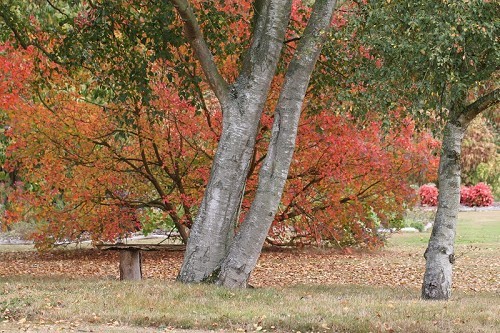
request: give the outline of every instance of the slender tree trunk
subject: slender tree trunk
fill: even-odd
[[[439,190],[438,207],[429,243],[424,255],[426,259],[426,269],[422,289],[422,298],[426,299],[441,300],[445,300],[449,298],[451,293],[452,277],[452,265],[454,262],[454,243],[460,198],[460,160],[461,144],[465,129],[462,125],[457,122],[450,122],[446,125],[443,140],[443,144],[439,168]]]
[[[271,139],[267,154],[259,175],[259,181],[256,195],[249,211],[236,237],[231,246],[228,254],[221,266],[217,284],[229,287],[246,287],[250,274],[253,270],[259,257],[270,226],[273,220],[280,201],[288,173],[294,150],[297,132],[303,101],[309,81],[331,21],[331,17],[335,6],[336,0],[318,0],[315,4],[310,20],[295,55],[289,66],[276,108]]]
[[[466,94],[456,99],[450,110],[450,115],[444,133],[438,177],[439,185],[438,207],[429,243],[424,255],[426,262],[426,268],[422,288],[422,298],[433,300],[448,300],[451,294],[452,278],[452,266],[455,260],[454,249],[454,243],[460,200],[460,168],[461,145],[466,128],[475,117],[492,106],[498,104],[500,100],[500,89],[495,89],[482,96],[469,105],[465,106]]]

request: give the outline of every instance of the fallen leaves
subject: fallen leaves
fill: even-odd
[[[347,284],[396,286],[413,288],[420,287],[425,263],[424,257],[408,251],[394,251],[387,249],[371,253],[355,253],[347,255],[334,251],[320,251],[313,249],[264,251],[252,276],[250,284],[257,287],[270,286],[284,286],[302,284]],[[26,252],[0,252],[0,275],[5,277],[22,275],[78,277],[97,277],[119,279],[118,253],[93,250],[76,250],[50,253]],[[485,251],[475,254],[473,258],[463,257],[455,263],[454,288],[474,292],[487,291],[496,292],[500,291],[500,254]],[[174,280],[179,272],[183,254],[179,252],[155,251],[153,252],[144,252],[142,269],[144,278],[155,279]]]

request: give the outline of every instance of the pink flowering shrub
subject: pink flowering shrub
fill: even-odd
[[[493,201],[493,197],[491,189],[487,184],[480,182],[474,186],[466,187],[462,187],[460,193],[460,204],[471,207],[481,207],[488,206],[492,205]]]
[[[431,184],[427,185],[423,185],[419,188],[418,192],[420,199],[420,201],[421,205],[426,206],[437,206],[438,198],[438,190],[435,185],[429,185]]]

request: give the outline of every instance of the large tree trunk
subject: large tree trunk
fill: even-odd
[[[189,7],[182,7],[187,3],[182,0],[175,0],[179,5],[178,9],[186,24],[186,33],[196,54],[202,65],[206,75],[221,104],[223,112],[223,126],[222,133],[213,163],[209,182],[196,219],[191,231],[183,263],[178,279],[183,282],[202,282],[215,277],[232,241],[250,163],[255,146],[255,141],[260,119],[278,63],[291,10],[291,0],[256,1],[256,17],[252,43],[245,57],[239,78],[230,86],[226,86],[219,74],[214,72],[216,70],[208,50],[201,39],[201,34]]]
[[[213,272],[219,267],[220,263],[226,254],[234,235],[234,229],[245,185],[246,177],[253,153],[258,122],[233,119],[223,131],[213,164],[210,179],[196,219],[191,230],[183,264],[178,279],[183,282],[200,282],[210,277]],[[235,112],[230,109],[226,112]]]
[[[259,257],[270,226],[273,220],[280,201],[288,173],[294,150],[298,126],[303,102],[309,81],[331,21],[335,0],[324,0],[316,2],[308,25],[293,59],[290,63],[276,108],[271,139],[266,157],[259,175],[259,181],[256,195],[249,211],[221,267],[217,283],[229,287],[246,287],[250,274],[253,270]]]

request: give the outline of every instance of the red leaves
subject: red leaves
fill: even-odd
[[[174,63],[160,60],[148,64],[156,76],[150,78],[150,88],[155,98],[147,105],[129,100],[103,107],[85,102],[76,89],[47,89],[44,102],[51,108],[8,101],[5,105],[10,114],[13,130],[10,160],[20,164],[26,181],[37,184],[37,191],[19,191],[10,198],[12,203],[20,203],[19,212],[30,210],[30,217],[40,222],[37,241],[72,240],[85,233],[96,239],[111,239],[130,231],[136,221],[131,210],[150,204],[184,225],[191,225],[191,217],[202,197],[222,124],[220,105],[202,82],[199,86],[204,105],[196,109],[178,95],[176,85],[180,79],[170,70]],[[377,245],[376,228],[389,223],[401,213],[404,203],[412,202],[415,193],[409,187],[409,181],[426,179],[435,172],[436,160],[430,151],[437,145],[429,135],[415,133],[413,123],[394,114],[395,127],[387,130],[373,114],[366,117],[372,121],[357,122],[350,114],[337,115],[325,109],[322,113],[303,117],[299,130],[298,145],[285,193],[270,235],[279,243],[290,242],[297,244],[329,242],[339,246],[358,244]],[[272,114],[266,110],[262,118],[257,148],[243,203],[242,218],[254,194],[259,166],[264,155],[273,119]],[[40,66],[50,72],[53,86],[70,87],[78,86],[78,77],[66,77],[64,71],[51,71],[52,63],[43,58]],[[303,27],[303,20],[309,15],[310,7],[294,0],[293,21],[289,36],[292,40]],[[249,26],[241,19],[221,28],[236,31],[229,43],[245,41]],[[229,1],[220,4],[227,6],[222,10],[245,16],[250,11],[249,2]],[[225,76],[230,77],[237,72],[238,53],[222,58]],[[15,99],[21,90],[33,94],[23,83],[32,74],[28,71],[13,80],[17,89],[8,97]],[[79,13],[75,20],[80,28],[92,23],[93,13]],[[370,49],[355,46],[349,56],[370,57]],[[7,55],[15,57],[20,69],[25,57],[13,51]],[[339,27],[345,24],[345,18],[336,13],[334,24]],[[337,101],[325,93],[325,105],[338,105]],[[184,45],[176,50],[180,57],[189,56]],[[271,109],[279,89],[273,89],[269,103]],[[83,76],[82,81],[92,86],[97,81]],[[279,74],[272,84],[280,85],[282,78]],[[359,91],[365,89],[353,83],[352,89]],[[0,66],[11,66],[9,61],[0,62]],[[104,62],[102,70],[106,73],[108,64]],[[193,76],[199,75],[199,69],[193,69]],[[12,84],[5,80],[0,84]]]
[[[402,120],[400,126],[386,132],[381,127],[381,123],[375,120],[358,127],[354,121],[325,112],[314,116],[304,116],[299,131],[298,144],[289,178],[280,209],[271,233],[274,242],[317,243],[324,242],[339,246],[347,246],[358,244],[373,246],[380,243],[375,231],[379,225],[387,225],[403,211],[403,203],[411,203],[414,199],[414,191],[409,187],[411,179],[425,178],[436,173],[438,159],[432,155],[430,147],[435,147],[436,143],[428,134],[416,134],[412,121]]]
[[[481,207],[488,206],[492,205],[493,201],[493,197],[491,189],[487,184],[481,182],[474,186],[466,187],[462,187],[460,191],[460,203],[466,206],[473,207]]]
[[[183,212],[198,204],[202,194],[200,187],[207,182],[210,157],[214,153],[220,120],[220,112],[214,111],[209,114],[198,114],[190,104],[179,98],[172,86],[164,83],[153,86],[159,98],[148,108],[138,105],[117,105],[107,104],[106,109],[84,101],[77,93],[65,90],[51,90],[45,97],[45,102],[51,109],[39,105],[18,102],[4,107],[9,117],[11,142],[6,166],[11,165],[16,167],[27,184],[36,184],[35,191],[20,187],[9,195],[9,211],[7,215],[10,221],[36,220],[36,231],[33,237],[42,246],[50,246],[53,242],[74,240],[83,236],[98,240],[112,240],[137,228],[136,209],[151,201],[157,200],[155,204],[161,209],[163,205],[167,214],[183,214],[178,219],[187,225],[192,215]],[[10,50],[0,56],[0,66],[12,64],[10,58],[21,60],[20,54]],[[122,122],[124,115],[133,106],[138,112],[128,114],[130,122]],[[1,76],[0,87],[4,84],[16,84]],[[168,208],[162,198],[168,198],[174,209]],[[67,78],[60,76],[58,84],[65,85]],[[33,94],[28,85],[24,87],[26,94]],[[19,91],[13,91],[12,96],[19,98]],[[156,182],[163,193],[157,193]],[[181,204],[184,211],[177,212]],[[159,66],[158,71],[166,69]],[[25,77],[32,78],[28,72]]]
[[[434,184],[429,184],[425,185],[422,185],[419,189],[418,193],[420,198],[420,201],[421,205],[428,206],[437,206],[438,200],[438,190]]]
[[[493,197],[491,189],[487,184],[481,182],[474,186],[467,187],[467,186],[461,188],[460,193],[460,204],[471,207],[479,207],[490,206],[493,202]],[[421,186],[418,192],[420,197],[421,204],[428,206],[437,206],[438,200],[438,190],[434,184],[429,184]]]

